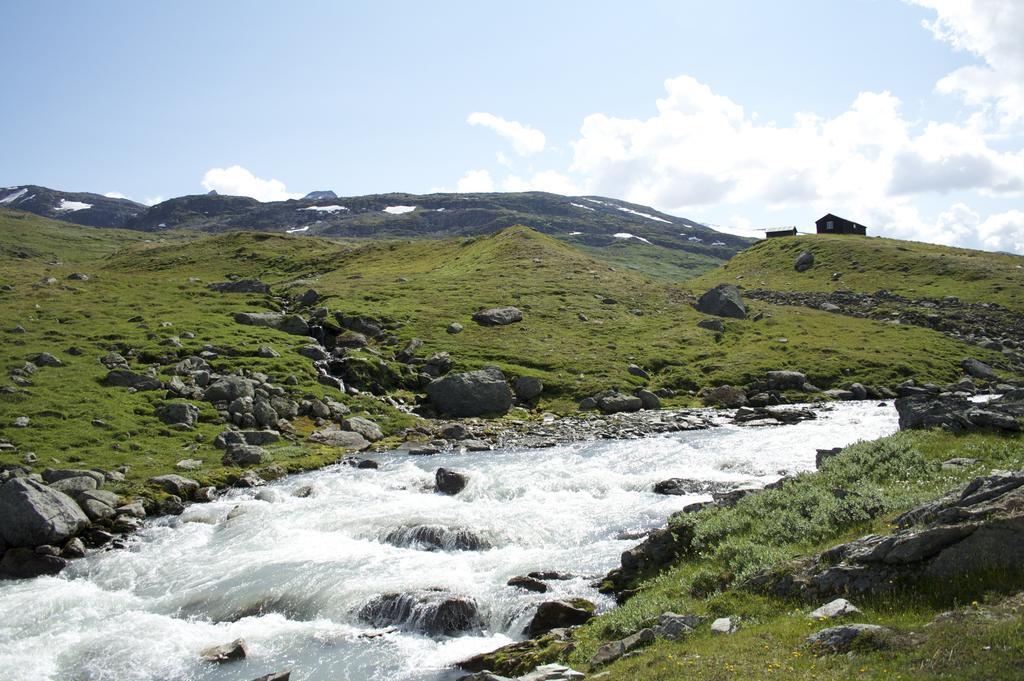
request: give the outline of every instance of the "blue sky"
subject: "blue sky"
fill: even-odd
[[[545,189],[565,193],[595,193],[630,200],[741,232],[777,225],[807,225],[827,209],[866,222],[876,233],[1024,253],[1024,47],[1024,4],[1010,0],[817,0],[765,2],[404,2],[167,2],[7,2],[0,5],[0,61],[5,67],[0,118],[0,186],[33,183],[69,190],[113,192],[143,201],[214,189],[272,199],[328,188],[345,195],[393,191]]]

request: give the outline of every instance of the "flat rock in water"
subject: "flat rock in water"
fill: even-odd
[[[200,657],[205,661],[210,662],[220,663],[247,658],[247,648],[243,639],[237,639],[229,643],[211,647],[204,650],[200,653]]]

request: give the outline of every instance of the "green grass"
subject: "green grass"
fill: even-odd
[[[799,369],[822,389],[856,381],[890,386],[910,378],[945,383],[959,377],[959,361],[970,354],[991,362],[997,354],[968,347],[929,330],[884,324],[805,309],[752,304],[766,315],[761,321],[728,320],[722,335],[695,326],[703,316],[692,309],[693,295],[675,283],[650,280],[632,270],[597,261],[570,245],[522,227],[467,239],[345,243],[323,239],[260,233],[236,233],[212,236],[177,233],[152,235],[74,226],[0,209],[0,250],[17,256],[0,259],[0,283],[14,287],[0,296],[4,343],[0,347],[4,376],[38,352],[51,352],[66,362],[63,368],[41,368],[25,391],[0,395],[0,420],[6,436],[45,465],[132,466],[125,490],[133,493],[149,475],[169,471],[180,458],[203,459],[198,478],[217,481],[235,472],[221,466],[211,440],[222,428],[207,404],[197,432],[171,431],[153,416],[164,396],[99,386],[106,369],[97,361],[109,351],[130,352],[134,369],[160,368],[212,345],[222,356],[211,364],[221,373],[246,369],[267,373],[276,383],[295,375],[294,398],[331,395],[396,432],[415,421],[370,397],[346,398],[316,383],[311,363],[295,352],[305,341],[273,330],[237,325],[232,313],[275,306],[263,296],[213,293],[205,287],[232,274],[264,279],[281,295],[316,287],[332,311],[367,315],[393,323],[399,344],[415,337],[426,342],[420,356],[449,351],[459,371],[495,363],[510,375],[537,375],[546,386],[537,410],[572,411],[580,398],[608,388],[631,390],[644,384],[625,370],[634,361],[653,373],[649,385],[682,391],[667,404],[695,403],[692,392],[706,385],[747,383],[774,369]],[[506,327],[481,327],[470,320],[476,309],[513,304],[524,310],[524,322]],[[294,446],[275,455],[290,468],[316,466],[329,459],[329,452]],[[196,334],[178,350],[161,344],[166,337]],[[268,343],[283,355],[275,360],[256,357],[256,349]],[[15,416],[31,417],[29,429],[7,428]],[[448,334],[445,327],[456,320],[466,327],[462,334]],[[21,455],[1,454],[0,463],[19,463]],[[88,281],[67,280],[72,271],[91,275]],[[22,335],[5,331],[18,323],[27,330]],[[39,284],[45,275],[57,278],[56,284]]]
[[[902,632],[928,632],[924,644],[904,650],[856,653],[851,656],[813,657],[802,645],[807,635],[828,625],[805,619],[815,605],[759,594],[743,586],[743,579],[759,569],[778,568],[793,558],[808,555],[869,532],[885,532],[895,515],[995,468],[1016,470],[1024,467],[1023,438],[978,433],[959,437],[939,432],[905,432],[873,442],[855,444],[828,461],[820,473],[801,476],[780,489],[748,497],[731,509],[709,509],[689,516],[675,525],[677,531],[693,537],[690,549],[670,570],[641,582],[641,591],[626,604],[594,620],[576,633],[577,647],[568,662],[583,668],[599,645],[649,625],[662,611],[741,618],[741,632],[728,637],[712,636],[706,625],[682,642],[659,642],[632,658],[610,665],[608,679],[841,678],[1017,678],[1009,670],[1024,661],[1021,613],[1012,613],[1009,621],[974,625],[966,632],[962,626],[940,625],[924,627],[938,612],[980,601],[998,602],[1005,593],[1024,588],[1024,574],[989,575],[967,584],[916,584],[906,590],[856,601],[864,613],[854,621],[886,625]],[[980,459],[977,465],[965,471],[943,470],[940,462],[955,455]],[[835,488],[852,492],[842,500],[836,499]]]
[[[795,237],[767,239],[740,253],[719,269],[699,277],[691,282],[692,287],[710,286],[725,281],[751,289],[766,288],[781,291],[828,291],[849,290],[868,293],[883,289],[911,298],[940,298],[951,294],[966,302],[994,302],[1019,312],[1024,311],[1024,257],[882,238],[836,235],[802,235]],[[797,254],[807,250],[815,255],[815,266],[802,273],[796,272],[793,267]],[[837,272],[842,275],[833,281],[832,275]]]

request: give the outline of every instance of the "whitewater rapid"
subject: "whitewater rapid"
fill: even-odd
[[[340,466],[292,477],[267,486],[276,502],[256,500],[257,490],[232,491],[213,503],[190,506],[182,516],[154,519],[132,537],[126,550],[99,551],[73,563],[61,576],[0,583],[0,669],[13,681],[248,681],[269,672],[291,669],[293,681],[434,680],[450,677],[453,663],[518,639],[539,601],[581,595],[607,610],[614,604],[594,590],[593,581],[618,564],[619,554],[639,541],[620,536],[662,526],[671,513],[705,496],[655,496],[652,484],[670,477],[761,484],[814,467],[815,451],[894,433],[898,423],[893,405],[862,402],[839,404],[813,421],[778,427],[721,427],[632,440],[586,442],[552,448],[415,456],[399,453],[375,454],[379,471]],[[462,636],[433,638],[409,629],[375,629],[358,618],[359,610],[379,594],[437,590],[473,599],[480,609],[483,629]],[[471,551],[429,551],[383,542],[390,532],[422,524],[465,530],[491,548]],[[542,569],[575,574],[573,579],[549,582],[549,593],[530,593],[504,585],[509,578]],[[199,662],[200,650],[239,638],[248,642],[248,659],[219,665]],[[433,492],[434,471],[441,465],[469,475],[468,486],[452,498]],[[309,484],[313,495],[302,499],[292,493]]]

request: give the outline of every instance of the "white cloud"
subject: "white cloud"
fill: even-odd
[[[148,197],[144,198],[143,202],[144,205],[151,206],[161,203],[166,199],[162,196],[158,196],[152,197]]]
[[[456,191],[462,193],[485,192],[494,192],[494,184],[489,171],[484,169],[467,171],[457,182]]]
[[[935,20],[922,22],[937,38],[951,45],[954,49],[969,52],[984,61],[984,65],[973,65],[960,68],[941,79],[935,86],[938,91],[945,94],[955,93],[961,95],[966,103],[973,106],[992,105],[1001,123],[1006,127],[1024,120],[1024,39],[1024,4],[1018,0],[908,0],[914,4],[934,10],[936,14]]]
[[[542,191],[565,195],[578,195],[584,193],[568,176],[553,170],[548,170],[535,173],[527,179],[513,175],[506,177],[502,184],[503,191],[517,192],[534,191]]]
[[[302,194],[288,193],[283,182],[275,179],[266,180],[256,176],[248,170],[238,165],[225,168],[212,168],[205,173],[201,185],[208,190],[214,190],[221,194],[236,196],[248,196],[263,202],[302,198]]]
[[[538,153],[544,150],[546,142],[544,134],[540,131],[515,121],[510,121],[489,113],[481,112],[475,112],[468,115],[467,122],[471,125],[478,125],[490,129],[499,135],[508,139],[516,153],[522,156],[526,156]]]

